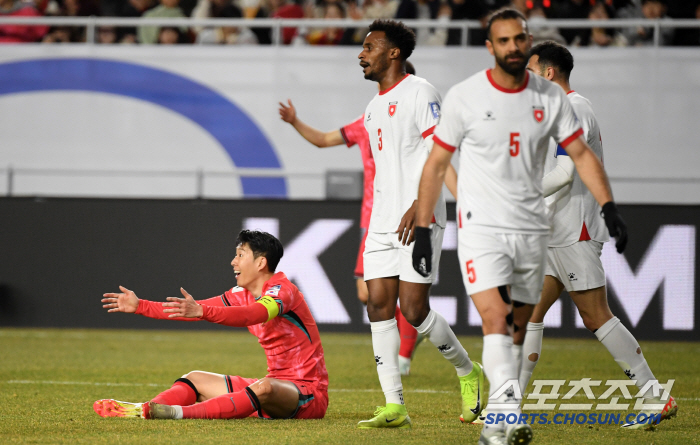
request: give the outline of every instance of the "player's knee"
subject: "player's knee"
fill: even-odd
[[[203,371],[194,370],[186,374],[181,377],[182,379],[186,379],[196,385],[196,383],[204,373]]]
[[[400,309],[404,317],[411,325],[416,326],[420,326],[426,318],[428,314],[428,308],[423,306],[413,305],[410,307]]]
[[[256,395],[260,401],[260,403],[264,403],[273,394],[274,390],[272,383],[269,379],[263,378],[250,386],[253,391]]]
[[[607,320],[600,316],[596,316],[596,314],[593,314],[584,312],[580,312],[581,317],[584,325],[589,331],[593,332],[602,326]]]

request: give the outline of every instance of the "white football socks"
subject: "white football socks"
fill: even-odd
[[[620,321],[617,317],[613,317],[596,330],[595,334],[598,339],[608,350],[618,364],[629,378],[636,381],[636,386],[640,389],[650,380],[654,380],[655,378],[645,359],[640,347],[638,343],[634,337]]]
[[[400,345],[400,337],[397,325],[396,318],[384,321],[370,323],[372,335],[372,341],[378,375],[381,387],[386,397],[386,403],[404,404],[402,383],[398,365],[398,357]]]
[[[490,412],[507,414],[512,413],[520,414],[517,407],[520,403],[520,399],[515,397],[519,391],[507,391],[499,396],[495,396],[509,380],[517,381],[517,374],[515,360],[512,353],[513,339],[509,335],[497,334],[484,335],[483,342],[483,353],[482,357],[484,370],[490,383],[489,399],[488,408]],[[484,425],[485,431],[494,428],[504,430],[506,425],[504,421],[496,425]],[[512,407],[503,406],[506,402]]]
[[[528,385],[535,367],[537,364],[541,354],[542,346],[544,323],[534,323],[528,322],[526,329],[526,333],[522,351],[523,355],[519,372],[519,384],[522,392],[524,392]]]
[[[421,325],[416,328],[419,333],[425,335],[444,357],[455,367],[458,377],[466,376],[472,371],[473,365],[466,351],[457,338],[447,322],[440,314],[431,309],[428,315]]]

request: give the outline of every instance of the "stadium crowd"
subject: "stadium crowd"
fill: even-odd
[[[542,22],[546,18],[573,19],[700,19],[700,0],[361,0],[357,2],[350,0],[0,0],[0,16],[37,16],[159,18],[183,17],[204,18],[298,18],[370,20],[381,18],[412,19],[429,19],[444,23],[453,20],[479,20],[482,24],[482,29],[470,29],[468,42],[472,45],[483,45],[486,37],[483,26],[489,13],[503,6],[512,6],[528,17],[535,41],[554,40],[569,46],[630,46],[651,45],[654,40],[654,27],[624,28],[557,29]],[[273,37],[273,29],[264,27],[120,27],[105,26],[98,28],[95,39],[100,44],[134,43],[151,44],[271,44]],[[23,42],[61,43],[86,41],[85,27],[0,24],[0,43]],[[344,28],[329,27],[316,29],[298,28],[283,28],[281,37],[285,45],[360,45],[366,33],[366,28]],[[417,29],[418,45],[461,45],[462,29]],[[700,45],[700,28],[662,28],[661,45]]]

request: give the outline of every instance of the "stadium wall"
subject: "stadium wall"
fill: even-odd
[[[324,199],[326,170],[362,170],[357,150],[338,149],[316,150],[278,118],[277,103],[291,97],[302,120],[327,131],[337,128],[359,117],[376,91],[376,84],[363,79],[357,59],[359,48],[187,46],[180,47],[85,45],[3,45],[0,49],[0,135],[0,195],[71,197],[232,198],[269,196],[301,200]],[[572,75],[572,87],[591,100],[601,125],[606,164],[618,202],[642,204],[700,204],[700,173],[695,120],[700,113],[700,51],[692,48],[610,48],[602,49],[572,49],[577,63]],[[419,47],[411,58],[420,76],[427,78],[444,95],[452,85],[494,63],[484,48]],[[241,180],[240,169],[263,171]]]
[[[303,292],[322,331],[369,332],[364,309],[357,300],[353,272],[359,241],[359,202],[267,200],[208,200],[60,199],[0,198],[2,225],[0,232],[0,326],[121,328],[222,329],[206,322],[181,323],[119,314],[108,314],[99,301],[103,293],[117,291],[120,284],[133,290],[142,298],[162,301],[168,296],[178,296],[181,285],[197,299],[221,294],[235,284],[230,264],[237,234],[241,228],[257,228],[276,234],[285,245],[285,254],[279,266]],[[618,255],[609,242],[602,255],[608,278],[611,308],[637,338],[651,340],[700,340],[698,291],[694,283],[699,272],[696,251],[700,206],[624,205],[621,210],[630,227],[630,242],[624,255]],[[446,230],[438,283],[432,288],[431,306],[445,316],[457,333],[479,335],[479,317],[465,294],[458,265],[453,205],[448,205],[449,224]],[[547,315],[548,336],[590,337],[566,295]]]

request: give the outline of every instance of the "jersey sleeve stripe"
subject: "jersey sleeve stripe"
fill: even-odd
[[[434,135],[433,140],[434,142],[443,148],[449,151],[450,152],[454,153],[456,149],[457,148],[443,141],[436,135]]]
[[[560,155],[564,156],[568,156],[568,154],[563,147],[559,144],[557,146],[556,156],[560,156]]]
[[[565,148],[572,142],[577,138],[583,134],[583,132],[582,128],[579,128],[576,132],[569,137],[564,140],[565,141],[560,142],[560,145],[564,148]]]
[[[433,126],[422,133],[422,135],[423,139],[424,139],[433,134],[435,127],[435,125]]]
[[[225,307],[231,306],[231,305],[226,297],[226,295],[224,294],[222,294],[221,297],[223,303]]]

